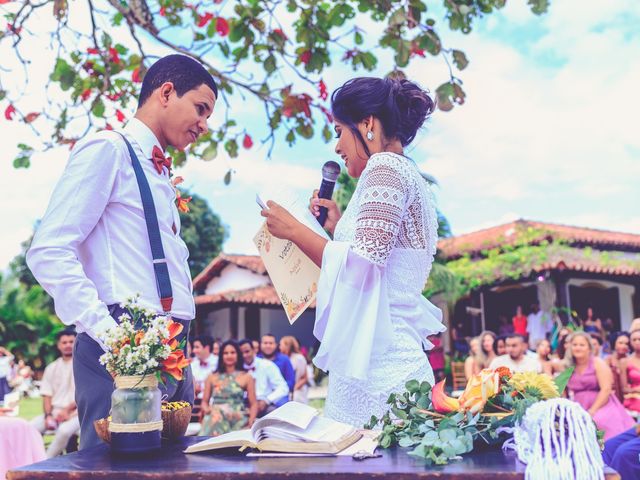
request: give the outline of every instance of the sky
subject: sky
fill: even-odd
[[[471,63],[461,74],[467,102],[450,112],[435,112],[408,150],[409,157],[440,182],[436,190],[438,207],[448,219],[455,235],[504,223],[519,218],[640,234],[640,138],[637,115],[640,110],[640,96],[636,94],[640,78],[640,1],[586,2],[582,0],[552,0],[548,14],[535,17],[521,0],[511,0],[504,10],[480,20],[469,36],[441,30],[445,44],[465,51]],[[299,140],[291,149],[280,137],[270,159],[265,159],[268,146],[259,144],[267,131],[261,105],[238,97],[229,108],[256,141],[253,149],[241,151],[239,159],[229,159],[222,150],[211,163],[193,159],[175,172],[185,178],[184,186],[206,199],[228,228],[229,236],[223,247],[226,253],[257,253],[252,240],[262,221],[254,198],[257,192],[265,199],[304,201],[319,184],[321,165],[328,160],[340,160],[333,151],[333,142]],[[34,156],[30,169],[15,170],[11,165],[18,142],[34,142],[30,128],[0,118],[0,191],[0,221],[4,231],[0,237],[0,271],[6,267],[43,214],[54,186],[68,158],[69,150],[63,146]],[[24,101],[35,106],[58,92],[42,89],[54,55],[46,55],[33,62]],[[436,58],[415,61],[407,71],[409,77],[432,91],[448,77],[445,63]],[[323,76],[331,91],[356,74],[340,62]],[[219,103],[210,122],[214,127],[223,119],[225,106]],[[369,39],[378,39],[380,26],[364,24]],[[392,65],[383,54],[377,74],[382,76]],[[229,167],[236,170],[231,184],[225,187],[222,177]],[[74,5],[74,18],[82,20],[82,5]],[[51,21],[42,14],[41,25],[44,32]],[[0,58],[8,59],[7,52],[0,46]],[[0,101],[2,111],[8,104]]]

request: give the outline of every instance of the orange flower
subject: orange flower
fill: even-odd
[[[136,346],[140,345],[140,343],[142,339],[144,336],[144,331],[140,330],[135,334],[134,341]]]
[[[176,202],[178,210],[184,213],[188,213],[189,212],[189,208],[188,204],[192,199],[192,197],[182,197],[179,191],[176,188]]]
[[[172,342],[182,331],[184,327],[181,323],[171,320],[168,326],[169,333],[169,337],[163,340],[162,343],[166,345],[166,344],[170,344],[174,348],[174,342]],[[175,343],[177,346],[177,341]]]
[[[502,379],[506,377],[508,379],[512,378],[512,373],[508,367],[503,366],[496,369],[495,370],[498,375],[498,377],[502,382]]]
[[[451,412],[456,411],[460,408],[459,400],[448,396],[444,392],[444,388],[446,380],[442,380],[433,387],[432,392],[432,403],[436,412],[441,413],[447,413]]]
[[[473,376],[469,381],[465,390],[459,399],[462,410],[470,412],[474,414],[482,410],[488,399],[492,397],[498,393],[500,388],[499,372],[489,369],[483,369],[481,372]]]
[[[174,350],[169,357],[162,362],[162,370],[179,382],[183,377],[183,369],[189,365],[189,360],[185,358],[183,350]]]

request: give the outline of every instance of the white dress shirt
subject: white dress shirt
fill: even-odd
[[[194,357],[191,361],[191,366],[194,384],[200,387],[198,398],[202,398],[205,382],[209,375],[217,370],[218,364],[218,356],[210,354],[204,362],[197,357]]]
[[[542,373],[542,367],[537,357],[525,354],[520,361],[516,362],[507,354],[495,357],[489,366],[489,368],[494,370],[500,367],[508,367],[512,373],[533,372]]]
[[[78,332],[87,332],[95,341],[98,333],[116,325],[115,320],[110,317],[107,305],[119,303],[139,293],[139,305],[162,313],[153,267],[152,257],[139,189],[126,146],[120,135],[110,131],[102,131],[90,135],[76,145],[61,178],[55,188],[46,213],[39,226],[27,255],[27,263],[39,283],[54,298],[56,314],[66,325],[75,324]],[[173,293],[172,315],[184,320],[194,319],[195,313],[191,277],[187,261],[188,249],[180,237],[180,223],[174,192],[166,167],[160,175],[151,160],[152,148],[160,143],[151,130],[142,122],[133,118],[122,131],[134,148],[150,186],[156,209],[161,237],[170,275]]]
[[[529,334],[529,343],[532,348],[537,348],[537,343],[546,338],[547,333],[551,331],[553,327],[553,322],[550,315],[540,310],[538,312],[529,314],[527,318],[527,331]]]
[[[245,367],[251,374],[255,380],[256,396],[256,400],[265,400],[271,404],[281,399],[289,394],[289,387],[276,364],[271,361],[256,357],[252,365],[245,365]]]

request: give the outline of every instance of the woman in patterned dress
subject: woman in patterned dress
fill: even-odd
[[[220,348],[221,355],[217,371],[211,374],[206,380],[202,402],[202,411],[204,415],[200,435],[211,436],[216,436],[229,432],[251,427],[257,417],[257,404],[255,392],[255,382],[252,376],[243,369],[243,359],[237,344],[233,341],[225,341]],[[248,412],[244,402],[245,392],[247,397],[249,405]]]
[[[390,393],[403,391],[408,380],[434,382],[433,372],[422,351],[433,347],[426,337],[445,330],[441,322],[441,312],[421,295],[430,271],[437,243],[437,216],[430,188],[412,159],[407,157],[404,151],[435,106],[430,96],[413,82],[403,79],[360,78],[349,80],[332,94],[332,109],[337,137],[336,153],[342,158],[349,176],[360,179],[346,211],[341,214],[335,202],[313,197],[311,211],[318,216],[320,206],[329,209],[324,229],[334,237],[330,242],[302,224],[275,202],[270,201],[262,212],[272,235],[292,241],[322,268],[318,291],[314,335],[323,342],[313,362],[320,368],[329,371],[329,387],[324,413],[331,418],[361,427],[374,415],[379,418],[389,409],[386,403]]]

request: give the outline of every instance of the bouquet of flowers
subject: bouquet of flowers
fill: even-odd
[[[170,381],[178,381],[182,379],[184,368],[189,365],[189,360],[185,358],[183,349],[186,339],[179,343],[176,338],[183,331],[183,324],[173,321],[170,317],[159,315],[152,311],[139,306],[137,296],[120,305],[129,312],[121,315],[118,319],[120,324],[106,331],[99,339],[110,349],[101,356],[99,360],[113,376],[140,376],[155,375],[162,384],[167,377]]]
[[[499,440],[500,433],[520,422],[528,407],[538,402],[561,396],[574,368],[566,370],[554,380],[549,375],[530,372],[513,374],[508,368],[502,367],[494,370],[485,369],[471,378],[459,399],[449,397],[444,393],[445,379],[432,387],[428,382],[408,381],[404,393],[390,395],[388,402],[390,409],[380,420],[374,416],[366,427],[373,428],[379,424],[383,427],[379,438],[380,446],[384,448],[397,444],[401,447],[413,447],[409,454],[426,459],[428,464],[445,464],[474,449],[474,440],[481,439],[490,444]]]

